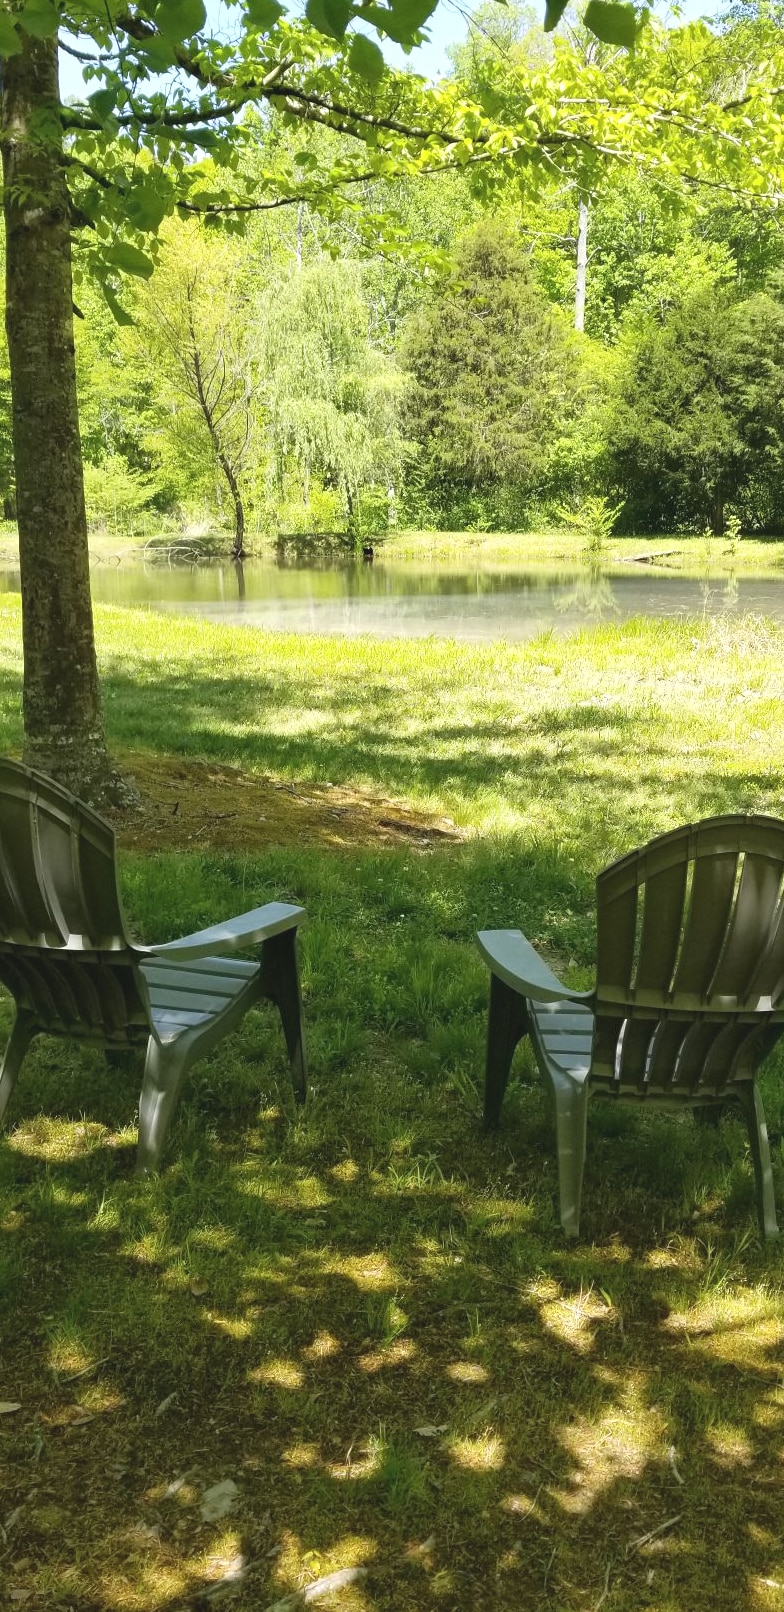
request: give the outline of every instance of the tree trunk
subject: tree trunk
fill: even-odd
[[[235,529],[234,540],[231,552],[231,558],[236,561],[244,559],[247,555],[244,546],[245,524],[245,509],[238,482],[232,465],[222,448],[209,411],[205,402],[204,407],[205,417],[213,444],[217,460],[229,487],[234,508],[234,525]]]
[[[191,340],[191,352],[192,376],[196,394],[213,448],[216,460],[228,485],[233,503],[235,532],[231,555],[233,560],[241,560],[247,556],[244,547],[245,525],[245,515],[244,504],[234,466],[224,448],[215,419],[215,412],[208,396],[208,386],[205,382],[193,315],[189,294],[189,325]]]
[[[587,281],[589,210],[587,203],[580,197],[578,209],[578,220],[574,320],[575,331],[584,332]]]
[[[123,790],[110,765],[105,741],[95,650],[74,351],[69,197],[60,160],[58,75],[56,40],[41,40],[21,32],[22,51],[3,62],[0,111],[6,238],[6,321],[12,389],[12,424],[20,555],[24,664],[23,700],[25,760],[59,779],[83,798],[96,802],[121,796]]]
[[[234,505],[235,527],[235,533],[232,554],[233,560],[242,560],[245,556],[244,544],[245,526],[245,514],[243,502],[236,479],[229,464],[224,462],[223,468],[230,485]]]

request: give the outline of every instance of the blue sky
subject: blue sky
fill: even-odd
[[[442,0],[428,26],[429,41],[406,56],[400,48],[387,41],[383,46],[386,58],[395,65],[409,64],[413,70],[425,76],[436,77],[449,71],[448,47],[461,41],[465,37],[471,6],[456,0]],[[64,96],[81,94],[83,87],[81,71],[76,61],[61,52],[60,68],[61,92]],[[221,0],[206,0],[209,20],[216,33],[236,29],[238,12],[224,5]],[[710,0],[681,0],[681,20],[686,21],[710,13]],[[659,6],[659,10],[666,16],[666,8]],[[541,0],[541,8],[544,13],[544,0]]]

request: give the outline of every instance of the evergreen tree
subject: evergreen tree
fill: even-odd
[[[500,225],[486,220],[458,248],[455,273],[410,322],[401,356],[415,379],[408,415],[411,433],[418,446],[417,480],[438,519],[458,524],[483,510],[485,519],[517,524],[525,502],[548,491],[558,441],[580,407],[579,356],[565,316],[547,302],[516,239]]]
[[[777,297],[765,292],[743,302],[733,301],[727,290],[703,289],[661,320],[649,319],[622,343],[617,390],[606,421],[613,488],[626,498],[625,523],[633,530],[700,528],[707,523],[721,533],[729,507],[745,524],[769,530],[781,525],[781,502],[784,491],[784,307]]]

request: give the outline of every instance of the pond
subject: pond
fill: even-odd
[[[637,615],[664,617],[751,612],[784,621],[784,576],[747,575],[739,578],[686,576],[632,564],[599,575],[583,568],[486,564],[388,562],[377,558],[372,562],[352,561],[320,566],[275,563],[274,559],[246,561],[241,567],[225,561],[194,565],[97,563],[92,570],[93,595],[98,601],[196,615],[225,624],[351,636],[366,633],[387,637],[441,636],[476,641],[528,639],[548,629],[563,635],[597,623],[619,623]],[[5,571],[0,578],[0,590],[19,590],[18,572]]]

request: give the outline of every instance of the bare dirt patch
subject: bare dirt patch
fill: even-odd
[[[437,844],[464,840],[465,834],[450,818],[424,812],[405,802],[355,787],[308,782],[283,782],[228,766],[198,760],[133,754],[123,758],[123,771],[134,778],[142,801],[138,810],[113,816],[121,846],[142,851],[202,849],[256,850],[279,844],[317,844],[337,847],[380,844],[405,845],[426,850]]]

